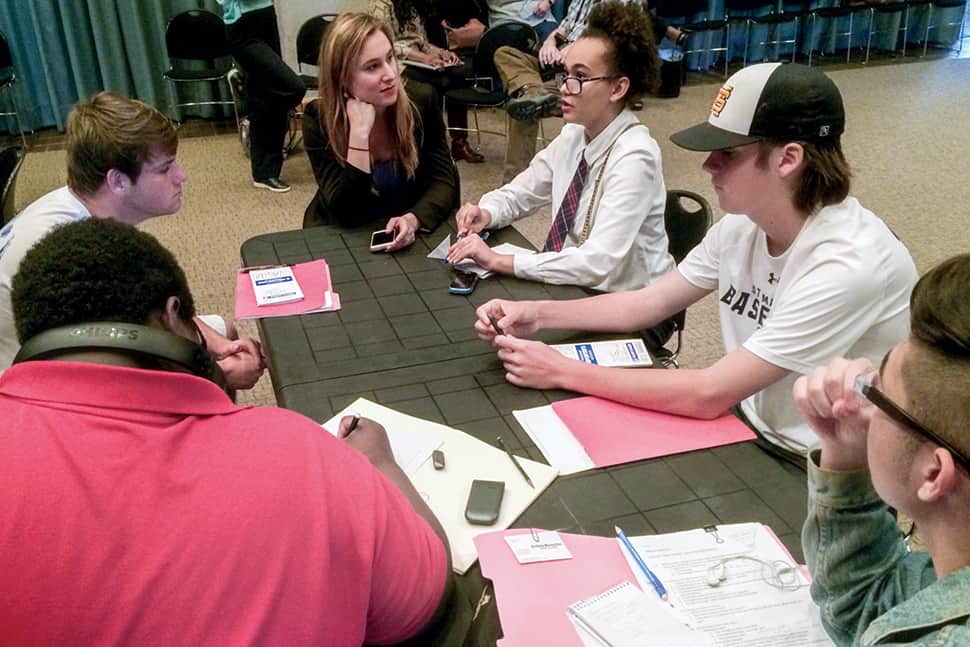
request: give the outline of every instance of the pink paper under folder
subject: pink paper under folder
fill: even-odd
[[[341,308],[339,297],[332,289],[329,268],[324,260],[316,260],[292,265],[293,273],[304,294],[304,298],[294,302],[257,307],[252,283],[249,273],[241,270],[237,273],[235,318],[240,319],[297,315],[320,310],[325,305],[327,292],[331,292],[331,306],[326,311],[337,310]]]
[[[529,534],[529,530],[516,529],[479,535],[475,539],[483,576],[492,580],[504,638],[498,641],[499,647],[534,647],[538,645],[554,645],[558,647],[583,647],[583,643],[566,614],[566,608],[571,604],[597,594],[625,580],[636,581],[615,539],[610,538],[559,533],[574,559],[520,564],[503,538],[508,535]]]
[[[605,467],[640,460],[675,454],[755,439],[756,435],[738,419],[730,414],[711,420],[689,418],[642,409],[595,397],[583,397],[556,402],[552,406],[554,411],[584,448],[596,467]]]

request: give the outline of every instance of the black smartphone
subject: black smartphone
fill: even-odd
[[[449,293],[466,295],[472,293],[479,279],[478,275],[472,272],[466,272],[455,269],[453,278],[448,288]]]
[[[477,525],[491,525],[498,521],[501,504],[504,494],[505,483],[497,481],[476,480],[472,481],[465,512],[465,518],[471,523]]]
[[[395,236],[394,232],[389,232],[383,230],[372,232],[369,250],[373,252],[381,251],[389,247],[393,241]]]

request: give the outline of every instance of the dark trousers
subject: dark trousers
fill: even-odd
[[[450,88],[467,85],[466,77],[471,74],[470,61],[463,58],[463,64],[461,68],[457,68],[438,71],[431,71],[402,64],[406,77],[410,79],[431,85],[435,90],[439,98]],[[445,105],[447,117],[447,125],[452,128],[467,129],[468,125],[468,114],[467,107],[463,104],[457,104],[446,100]],[[451,131],[452,139],[467,139],[467,130]]]
[[[250,148],[253,180],[262,180],[279,177],[282,168],[284,139],[288,130],[288,112],[299,104],[305,93],[305,85],[291,68],[282,61],[275,10],[271,7],[246,13],[234,23],[227,26],[227,34],[233,56],[245,73],[250,135]]]

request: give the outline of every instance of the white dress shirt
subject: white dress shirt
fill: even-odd
[[[514,272],[516,277],[554,284],[568,284],[608,291],[620,291],[637,289],[654,282],[674,268],[675,264],[669,253],[663,217],[666,197],[659,147],[646,126],[641,124],[624,131],[628,125],[640,123],[632,112],[624,110],[595,138],[587,144],[585,127],[574,124],[565,124],[560,135],[534,157],[529,166],[510,183],[481,197],[479,207],[491,213],[490,229],[503,228],[551,203],[553,219],[558,211],[583,153],[589,166],[589,175],[580,199],[576,217],[560,252],[541,252],[534,255],[515,255]],[[593,220],[588,239],[580,245],[585,218],[595,190],[596,202],[590,216]],[[606,166],[598,190],[596,181],[605,162]],[[607,161],[606,153],[615,142]]]

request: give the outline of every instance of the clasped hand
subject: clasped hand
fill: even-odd
[[[570,361],[558,352],[542,342],[519,338],[533,334],[540,329],[535,305],[530,302],[518,302],[502,300],[492,300],[477,308],[475,328],[479,338],[498,348],[498,356],[505,368],[507,381],[517,386],[537,389],[560,388],[559,376],[564,362]],[[489,314],[495,319],[504,334],[498,336],[489,319]]]

